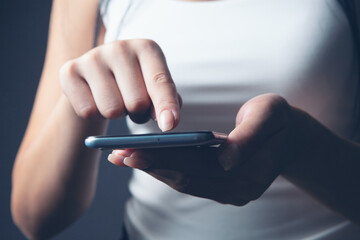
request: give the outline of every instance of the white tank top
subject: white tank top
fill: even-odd
[[[358,88],[356,60],[349,25],[339,4],[334,0],[231,0],[200,2],[189,2],[177,0],[110,0],[101,3],[101,10],[106,29],[105,42],[124,39],[146,38],[155,40],[161,47],[166,57],[172,76],[183,99],[180,126],[175,130],[211,130],[229,133],[234,127],[236,114],[241,105],[251,98],[260,94],[272,92],[285,97],[292,105],[302,108],[338,134],[350,138],[355,126],[354,109],[355,95]],[[360,239],[360,231],[358,227],[334,213],[281,177],[277,178],[261,198],[243,207],[220,204],[210,200],[189,196],[176,191],[140,171],[135,171],[129,186],[133,197],[127,203],[125,224],[131,239],[165,240],[202,239],[206,240],[233,239]],[[154,122],[138,125],[128,121],[129,129],[134,133],[155,132],[159,131]]]

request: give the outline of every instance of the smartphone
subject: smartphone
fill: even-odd
[[[85,139],[85,145],[90,148],[107,149],[127,149],[155,148],[178,147],[203,146],[213,146],[218,145],[222,143],[226,140],[227,136],[226,134],[209,131],[197,131],[193,132],[173,132],[169,133],[149,134],[122,135],[116,136],[90,136]]]

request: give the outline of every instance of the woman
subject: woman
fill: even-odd
[[[219,148],[196,148],[134,151],[130,150],[115,150],[108,159],[116,165],[136,168],[130,187],[133,197],[127,204],[125,227],[129,239],[355,239],[360,237],[360,230],[356,224],[360,218],[359,168],[360,147],[355,141],[357,133],[358,71],[354,35],[342,6],[336,0],[212,1],[136,0],[132,1],[109,0],[99,3],[103,22],[99,32],[99,47],[92,48],[98,6],[96,1],[60,1],[53,2],[48,48],[43,72],[29,125],[17,156],[13,174],[12,211],[15,222],[29,238],[48,238],[65,228],[86,210],[94,194],[99,153],[82,146],[85,136],[104,134],[109,120],[129,115],[128,126],[133,133],[176,130],[194,130],[207,129],[230,133],[227,142]],[[157,120],[144,123],[151,117]],[[57,76],[60,69],[60,83]]]

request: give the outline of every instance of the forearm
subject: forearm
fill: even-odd
[[[314,119],[309,116],[305,117],[303,116],[298,119],[303,119],[302,122],[296,125],[300,126],[302,125],[306,127],[295,130],[298,133],[293,136],[298,136],[298,140],[296,140],[296,146],[303,149],[294,152],[299,153],[299,157],[294,156],[294,161],[284,170],[283,175],[291,181],[334,210],[340,213],[354,222],[360,222],[360,176],[359,172],[360,168],[360,146],[337,136]],[[296,114],[306,114],[295,109]]]
[[[103,134],[106,127],[106,121],[102,120],[92,121],[80,119],[74,112],[66,98],[62,96],[46,123],[38,134],[25,146],[21,147],[17,157],[13,172],[12,209],[14,220],[24,232],[32,237],[41,237],[56,233],[74,221],[89,205],[93,196],[95,189],[99,152],[87,149],[83,143],[85,136]]]

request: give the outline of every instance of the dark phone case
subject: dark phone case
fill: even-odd
[[[143,148],[154,148],[177,147],[202,146],[206,146],[217,145],[223,143],[226,139],[227,135],[222,133],[218,133],[210,131],[198,131],[194,132],[174,132],[170,133],[150,134],[137,134],[131,135],[109,136],[91,136],[85,139],[85,145],[90,148],[108,149]]]

